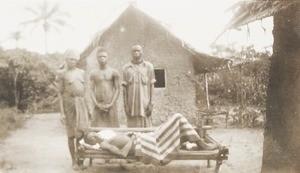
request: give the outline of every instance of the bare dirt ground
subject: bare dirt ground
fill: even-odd
[[[71,169],[71,161],[67,146],[67,139],[65,129],[60,123],[59,118],[59,114],[37,114],[27,121],[24,127],[12,133],[10,137],[0,143],[0,173],[69,173],[76,172]],[[228,161],[224,161],[219,173],[256,173],[260,172],[262,152],[263,130],[259,129],[234,129],[216,128],[210,131],[211,136],[223,145],[227,146],[230,152]],[[131,163],[129,164],[122,162],[117,163],[103,164],[96,162],[89,168],[86,159],[85,164],[86,168],[81,171],[76,171],[81,173],[106,172],[127,173],[132,172],[136,173],[165,172],[179,173],[186,172],[196,173],[200,172],[204,173],[213,172],[213,168],[206,168],[206,161],[173,161],[168,166],[157,167],[150,165],[143,165]],[[214,166],[214,160],[211,165]],[[199,162],[202,164],[199,167]]]

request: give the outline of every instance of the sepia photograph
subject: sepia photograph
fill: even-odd
[[[0,19],[2,23],[0,30],[0,173],[180,173],[184,172],[195,173],[300,173],[300,0],[0,0]]]

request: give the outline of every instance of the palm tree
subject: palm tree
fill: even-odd
[[[15,32],[11,32],[8,38],[8,39],[13,40],[16,42],[16,48],[19,48],[19,40],[22,39],[22,35],[21,31],[13,31]]]
[[[230,29],[235,28],[273,15],[273,21],[274,25],[273,32],[274,41],[273,46],[273,52],[269,74],[269,83],[267,93],[267,104],[266,121],[264,137],[262,173],[276,172],[285,173],[293,173],[300,172],[300,85],[300,1],[292,0],[250,0],[237,3],[232,9],[236,11],[235,15],[226,27],[224,31]]]
[[[42,2],[44,3],[39,4],[37,9],[32,8],[30,7],[26,7],[25,10],[33,14],[34,18],[30,20],[23,22],[22,25],[26,25],[33,24],[34,26],[32,30],[41,25],[45,34],[45,52],[47,55],[48,51],[48,34],[51,28],[55,29],[58,33],[59,31],[58,27],[64,27],[68,25],[66,21],[66,17],[70,17],[70,15],[66,12],[62,12],[59,7],[59,3],[58,5],[57,3],[51,7],[47,1]]]

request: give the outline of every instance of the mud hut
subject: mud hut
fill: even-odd
[[[215,70],[224,64],[224,60],[201,53],[200,53],[170,32],[160,21],[154,19],[142,11],[132,5],[130,5],[120,13],[116,19],[112,21],[109,25],[97,33],[94,37],[91,42],[81,55],[80,63],[87,72],[94,68],[98,68],[96,56],[96,51],[99,46],[103,47],[109,52],[109,65],[114,68],[119,70],[120,76],[122,76],[122,69],[123,65],[131,60],[131,46],[135,44],[139,44],[143,46],[143,55],[145,60],[150,61],[154,65],[157,82],[155,83],[154,96],[153,100],[154,104],[154,108],[152,116],[154,124],[158,124],[172,114],[178,111],[188,117],[195,117],[197,106],[195,100],[195,83],[186,75],[191,74],[206,73]],[[119,116],[125,116],[123,105],[122,92],[118,100],[118,108]]]

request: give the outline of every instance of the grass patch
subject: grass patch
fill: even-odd
[[[8,136],[10,132],[17,129],[22,127],[23,126],[26,119],[24,114],[19,113],[19,111],[15,108],[2,108],[0,112],[0,141],[1,141]]]

